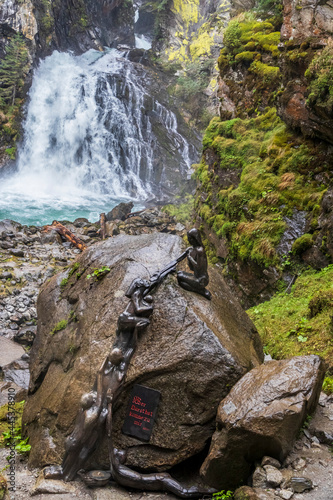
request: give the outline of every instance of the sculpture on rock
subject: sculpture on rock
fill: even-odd
[[[215,493],[217,489],[206,487],[199,487],[195,486],[187,487],[184,486],[167,473],[150,473],[146,474],[135,471],[124,465],[126,458],[126,452],[123,450],[119,450],[113,447],[110,457],[111,471],[113,479],[119,484],[126,487],[143,490],[154,491],[164,491],[172,493],[181,498],[202,498],[203,495]]]
[[[188,241],[192,246],[187,249],[187,258],[190,269],[194,274],[181,271],[177,273],[177,279],[180,286],[186,290],[195,292],[200,294],[209,300],[211,300],[211,293],[205,288],[209,282],[209,278],[207,269],[208,265],[206,253],[204,248],[199,230],[194,228],[187,232]]]
[[[98,439],[103,427],[107,414],[107,409],[103,403],[103,379],[104,371],[107,360],[107,358],[100,368],[97,375],[97,391],[93,391],[89,393],[84,394],[81,399],[81,408],[78,415],[74,429],[71,435],[67,437],[65,445],[66,451],[62,466],[62,473],[63,477],[66,481],[70,481],[74,479],[78,470],[82,467],[89,455],[94,451]]]
[[[112,412],[113,406],[121,391],[130,362],[136,348],[139,334],[150,324],[150,317],[153,312],[153,299],[150,294],[163,280],[169,274],[176,271],[177,264],[187,257],[190,269],[195,273],[179,272],[177,276],[178,282],[184,289],[198,293],[211,300],[211,293],[204,287],[208,284],[207,261],[206,254],[202,244],[200,233],[197,229],[191,229],[188,233],[188,239],[191,246],[176,259],[168,264],[163,270],[153,274],[149,281],[139,278],[134,279],[125,294],[130,300],[124,311],[119,315],[117,323],[116,338],[110,354],[105,358],[98,371],[93,391],[83,395],[81,399],[81,408],[78,414],[73,432],[67,437],[65,445],[66,452],[61,466],[52,466],[44,469],[44,478],[57,478],[61,477],[66,481],[73,480],[88,458],[96,448],[97,442],[107,427],[109,450],[110,467],[113,479],[121,485],[139,489],[168,491],[182,498],[198,498],[205,494],[209,494],[216,491],[210,488],[184,487],[167,473],[141,474],[125,466],[126,450],[120,451],[113,447],[112,440]],[[81,477],[85,480],[85,475],[80,473]],[[93,480],[89,477],[88,485]]]

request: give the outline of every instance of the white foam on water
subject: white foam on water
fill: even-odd
[[[38,213],[39,219],[50,219],[49,213],[62,212],[62,206],[74,213],[77,206],[77,217],[83,212],[97,214],[101,211],[109,210],[119,201],[132,200],[139,204],[153,194],[152,181],[156,140],[149,117],[145,111],[145,100],[148,95],[141,77],[133,69],[133,63],[124,58],[122,53],[114,49],[102,53],[92,49],[80,56],[56,51],[40,63],[35,73],[29,95],[29,102],[24,128],[24,140],[19,151],[16,173],[0,182],[0,218],[10,217],[20,222],[20,214],[28,220],[28,212]],[[154,108],[170,139],[182,155],[185,169],[191,168],[187,141],[177,132],[177,121],[175,115],[154,99]]]

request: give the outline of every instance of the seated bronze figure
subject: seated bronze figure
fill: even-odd
[[[205,250],[203,246],[199,230],[194,228],[187,232],[188,241],[192,246],[187,249],[187,258],[190,269],[194,274],[181,271],[177,273],[177,279],[180,286],[186,290],[195,292],[202,295],[209,300],[211,300],[211,293],[205,288],[209,282],[208,269],[207,271],[208,264]]]

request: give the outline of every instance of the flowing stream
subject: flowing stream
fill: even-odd
[[[11,218],[26,224],[49,224],[54,218],[72,220],[77,217],[87,217],[90,221],[98,220],[100,211],[108,211],[120,201],[133,200],[138,208],[149,198],[160,195],[162,186],[172,187],[165,169],[166,158],[174,155],[175,167],[184,179],[194,158],[188,143],[178,131],[176,115],[150,94],[149,76],[145,68],[128,60],[123,53],[114,49],[102,53],[92,50],[80,56],[56,52],[41,62],[34,75],[24,129],[24,139],[19,151],[17,169],[15,174],[0,181],[0,219]]]

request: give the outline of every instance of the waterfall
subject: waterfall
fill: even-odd
[[[191,165],[190,146],[178,131],[176,116],[146,89],[151,77],[143,67],[130,61],[120,52],[114,49],[102,53],[92,50],[80,56],[64,53],[55,52],[40,63],[34,75],[24,129],[24,140],[19,152],[17,173],[0,187],[3,200],[13,195],[27,199],[41,201],[52,204],[61,203],[95,204],[96,200],[106,199],[121,200],[132,199],[140,202],[159,193],[162,187],[171,185],[164,168],[165,156],[174,155],[175,170],[184,178]]]

